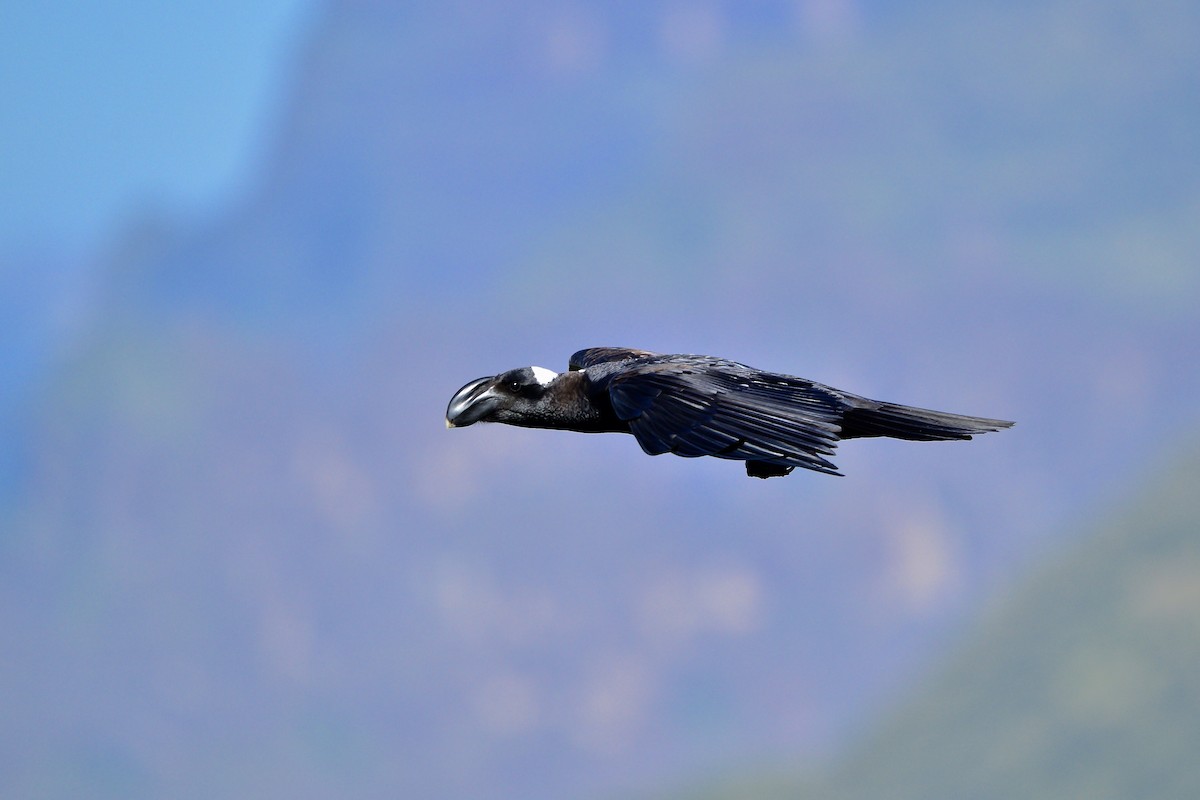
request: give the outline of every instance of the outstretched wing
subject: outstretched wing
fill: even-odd
[[[687,457],[707,456],[767,463],[783,467],[800,467],[831,474],[838,474],[836,466],[824,457],[833,455],[839,436],[842,406],[840,397],[826,387],[796,377],[758,372],[682,366],[677,363],[651,363],[614,374],[607,387],[615,414],[625,421],[645,452],[652,455],[668,452]]]

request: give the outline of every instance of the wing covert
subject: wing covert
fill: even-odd
[[[577,371],[603,363],[624,361],[629,359],[655,357],[656,353],[636,349],[613,347],[596,347],[579,350],[569,358],[569,371]]]

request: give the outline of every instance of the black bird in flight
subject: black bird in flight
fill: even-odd
[[[978,434],[1010,427],[1013,422],[952,414],[872,400],[805,379],[758,370],[736,362],[704,355],[667,355],[632,349],[604,347],[581,350],[571,357],[568,372],[559,374],[542,367],[524,367],[469,382],[453,396],[446,411],[446,427],[463,427],[479,422],[498,422],[517,426],[589,432],[631,432],[646,453],[656,455],[669,452],[686,457],[710,456],[745,461],[748,476],[764,478],[788,475],[796,466],[832,475],[841,475],[829,459],[842,439],[883,436],[914,441],[967,440]]]

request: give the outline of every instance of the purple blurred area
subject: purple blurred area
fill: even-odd
[[[0,795],[16,797],[417,797],[432,800],[634,796],[766,761],[820,762],[897,701],[975,612],[1168,456],[1179,435],[1197,430],[1200,191],[1199,8],[1180,2],[894,4],[878,0],[629,3],[330,0],[307,32],[273,141],[229,207],[198,220],[147,212],[84,266],[11,258],[0,276],[0,715]],[[454,389],[479,376],[533,363],[561,371],[572,351],[597,344],[716,354],[897,402],[1018,421],[1015,429],[962,444],[850,441],[837,454],[845,479],[808,474],[750,481],[736,462],[644,457],[633,439],[482,426],[446,432],[441,415]]]

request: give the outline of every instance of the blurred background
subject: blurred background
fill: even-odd
[[[783,798],[1194,797],[1200,794],[1200,409],[1200,267],[1200,6],[1185,0],[895,3],[885,0],[418,1],[266,0],[116,3],[9,4],[0,43],[0,795],[17,798]],[[716,354],[893,401],[1019,421],[1014,429],[966,443],[847,442],[837,456],[847,476],[749,480],[736,462],[645,457],[632,439],[485,427],[446,432],[444,404],[468,379],[531,363],[561,370],[573,351],[596,344]]]

